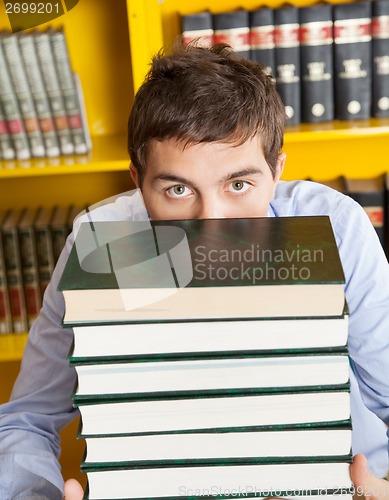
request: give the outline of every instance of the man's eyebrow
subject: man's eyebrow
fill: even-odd
[[[177,184],[180,184],[188,186],[192,188],[193,188],[197,187],[192,182],[182,177],[175,175],[167,173],[162,172],[157,175],[153,178],[153,183],[160,181],[164,181],[173,182]]]
[[[224,182],[228,181],[232,179],[243,177],[250,175],[259,175],[263,173],[263,171],[258,167],[248,167],[231,173],[226,175],[222,180]]]

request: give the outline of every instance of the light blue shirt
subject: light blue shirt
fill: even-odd
[[[351,388],[351,400],[353,427],[353,454],[361,452],[367,456],[371,470],[381,478],[387,473],[388,463],[386,428],[383,422],[389,425],[389,267],[374,229],[362,208],[349,198],[327,187],[309,181],[281,182],[269,209],[269,216],[330,215],[346,278],[345,292],[350,311],[349,350],[352,361]],[[77,410],[73,409],[71,395],[76,383],[76,372],[68,364],[67,358],[72,342],[72,330],[60,328],[64,307],[62,294],[57,291],[57,285],[73,241],[72,234],[68,240],[46,292],[41,313],[31,329],[25,351],[20,372],[9,403],[0,406],[0,500],[35,499],[62,500],[63,482],[58,461],[60,451],[59,430],[77,416]],[[144,209],[138,192],[131,196],[124,194],[94,208],[91,212],[92,220],[141,220]]]

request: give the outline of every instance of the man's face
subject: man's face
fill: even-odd
[[[204,143],[190,146],[183,149],[183,144],[173,139],[162,141],[153,140],[149,145],[146,170],[141,188],[145,205],[152,219],[192,219],[254,217],[267,216],[268,206],[274,195],[275,189],[283,169],[285,155],[280,155],[277,165],[277,171],[274,179],[268,164],[265,160],[259,138],[255,137],[238,146],[226,143]],[[137,174],[132,171],[134,179],[138,186]]]

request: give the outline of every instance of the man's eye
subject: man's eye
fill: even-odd
[[[235,180],[228,185],[228,191],[233,192],[239,192],[241,193],[246,191],[250,186],[250,184],[245,181],[239,180]]]
[[[187,196],[193,192],[190,189],[183,185],[175,185],[167,190],[167,192],[170,196],[175,198]]]

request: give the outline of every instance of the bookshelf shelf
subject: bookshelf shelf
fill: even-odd
[[[48,159],[33,159],[21,162],[15,161],[0,162],[0,178],[28,177],[76,174],[128,170],[129,166],[129,160],[126,151],[126,138],[125,134],[112,135],[92,137],[93,148],[90,155],[65,157]]]
[[[372,119],[352,122],[336,121],[327,123],[313,124],[302,124],[291,127],[287,127],[285,137],[285,143],[302,143],[312,141],[327,141],[338,140],[357,139],[373,137],[389,136],[389,119]]]
[[[0,362],[9,361],[17,361],[21,360],[27,339],[27,333],[23,334],[9,334],[0,336]]]

